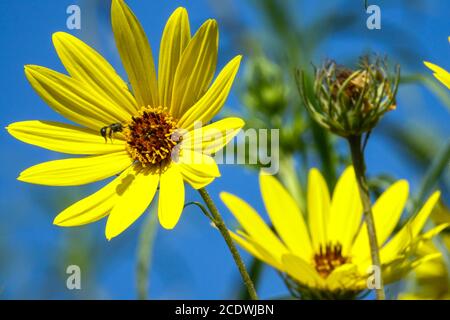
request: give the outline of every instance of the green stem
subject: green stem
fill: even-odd
[[[156,211],[154,208],[149,211],[143,224],[142,229],[140,233],[138,244],[137,261],[137,272],[136,274],[138,299],[143,300],[148,299],[149,274],[151,262],[151,256],[153,249],[153,245],[155,237],[156,237],[158,222]]]
[[[249,274],[255,286],[255,290],[258,286],[259,281],[260,282],[263,269],[264,265],[259,259],[252,257],[252,259],[250,263],[249,264]],[[241,300],[246,300],[250,299],[249,291],[247,289],[245,285],[244,286],[240,286],[238,292],[238,299]]]
[[[226,243],[238,268],[244,283],[245,283],[251,299],[256,300],[258,299],[256,291],[253,283],[248,273],[240,255],[231,237],[223,219],[213,201],[208,193],[204,187],[198,190],[205,203],[209,210],[213,218],[213,222],[217,228],[220,232]]]
[[[366,168],[364,157],[361,144],[361,135],[347,137],[350,146],[351,154],[360,196],[363,206],[364,216],[366,223],[371,253],[372,265],[377,267],[380,272],[380,287],[375,289],[377,300],[384,300],[385,298],[383,279],[381,272],[381,263],[375,225],[371,207],[371,203],[367,181],[365,172]]]

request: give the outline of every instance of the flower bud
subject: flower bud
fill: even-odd
[[[305,78],[302,72],[297,79],[300,91],[308,110],[316,121],[325,128],[343,137],[359,135],[371,131],[386,112],[396,108],[395,98],[399,80],[399,68],[393,79],[389,77],[386,61],[378,58],[373,61],[368,57],[364,57],[360,61],[358,69],[354,70],[341,66],[332,61],[326,61],[321,68],[316,70],[314,79],[313,90],[307,91]]]

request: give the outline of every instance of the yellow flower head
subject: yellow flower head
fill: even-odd
[[[159,186],[158,216],[163,227],[170,229],[177,224],[184,205],[184,180],[198,190],[221,175],[211,154],[220,149],[241,129],[244,123],[240,118],[227,118],[202,127],[196,123],[208,123],[221,109],[227,97],[239,67],[241,56],[237,56],[229,62],[212,82],[216,69],[218,49],[218,28],[215,20],[207,20],[192,37],[187,11],[179,7],[170,17],[163,32],[159,57],[158,80],[149,42],[137,18],[122,0],[112,0],[112,26],[118,50],[132,89],[122,80],[110,64],[96,51],[75,37],[61,31],[53,35],[54,46],[69,75],[62,74],[40,66],[27,65],[24,72],[30,83],[43,100],[57,112],[79,125],[45,121],[28,121],[13,123],[7,129],[10,134],[21,141],[54,151],[89,156],[52,161],[36,165],[22,172],[18,179],[25,182],[55,186],[70,186],[86,184],[117,175],[115,179],[98,191],[61,212],[55,219],[54,223],[61,226],[77,226],[93,222],[107,216],[106,237],[111,239],[127,229],[150,205]],[[222,139],[211,141],[211,132],[222,133]]]
[[[433,75],[449,89],[450,89],[450,73],[448,72],[444,69],[432,63],[425,61],[424,63],[427,67],[433,71]],[[448,37],[449,43],[450,41],[450,37]]]
[[[371,265],[370,251],[367,230],[362,218],[362,206],[359,195],[353,167],[349,167],[342,174],[331,197],[324,179],[318,170],[311,169],[308,179],[307,202],[308,217],[307,222],[293,199],[279,182],[272,176],[260,173],[260,187],[263,200],[273,226],[273,232],[253,208],[236,196],[226,193],[221,194],[222,200],[239,222],[243,229],[235,233],[231,233],[236,242],[251,254],[285,274],[290,285],[294,282],[295,290],[305,298],[334,298],[354,296],[367,289],[367,280]],[[373,211],[378,237],[384,279],[385,283],[396,281],[421,262],[437,256],[429,255],[415,261],[412,254],[417,246],[445,228],[446,224],[439,226],[423,234],[419,234],[439,197],[439,191],[433,194],[413,219],[409,220],[399,232],[392,234],[399,221],[408,197],[408,182],[400,180],[388,188],[377,200],[373,206]]]

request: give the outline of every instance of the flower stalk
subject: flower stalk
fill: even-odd
[[[209,194],[205,188],[198,189],[198,191],[204,201],[212,216],[214,224],[220,232],[226,243],[239,270],[241,276],[244,283],[247,288],[249,295],[252,300],[257,300],[258,298],[254,285],[248,273],[240,255],[231,237],[223,219],[220,214],[217,208]]]
[[[371,205],[370,195],[365,172],[366,170],[363,148],[361,144],[362,137],[360,134],[355,136],[349,136],[347,139],[350,147],[352,160],[359,192],[363,207],[364,217],[366,223],[368,234],[371,255],[372,265],[377,267],[380,272],[379,287],[375,289],[376,296],[377,300],[384,300],[385,296],[382,273],[381,275],[381,263],[378,243],[375,225]]]
[[[352,160],[367,227],[372,261],[373,266],[378,267],[381,273],[380,256],[369,191],[365,172],[364,147],[371,132],[385,113],[396,108],[396,97],[400,76],[400,70],[398,66],[394,77],[390,76],[386,60],[378,58],[373,59],[369,55],[361,58],[358,68],[354,70],[337,64],[333,61],[326,61],[321,68],[315,70],[315,77],[312,87],[308,89],[304,72],[297,73],[297,81],[300,93],[307,109],[314,120],[324,128],[346,139],[350,146]],[[381,274],[376,292],[377,299],[382,301],[385,297]],[[362,139],[364,135],[366,139],[362,145]]]

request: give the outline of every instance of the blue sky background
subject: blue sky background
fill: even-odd
[[[132,299],[136,297],[135,277],[136,245],[142,218],[121,236],[108,243],[104,237],[105,220],[84,227],[69,229],[52,226],[54,216],[65,207],[93,191],[101,184],[80,187],[58,188],[30,185],[15,180],[19,172],[34,164],[63,157],[61,155],[19,142],[10,137],[4,129],[0,134],[1,153],[0,182],[0,299],[95,298]],[[109,1],[68,1],[64,0],[18,1],[0,1],[1,18],[0,23],[1,46],[0,111],[2,128],[15,121],[36,119],[61,120],[33,91],[25,79],[22,67],[26,64],[41,65],[64,72],[51,43],[52,32],[67,31],[79,36],[98,50],[124,75],[109,26]],[[370,31],[365,28],[366,13],[356,1],[340,1],[292,2],[305,23],[317,16],[335,10],[360,12],[354,28],[333,34],[315,51],[313,63],[327,57],[342,59],[370,50],[387,54],[403,66],[403,71],[430,74],[421,62],[428,59],[450,70],[448,35],[450,31],[449,16],[450,2],[433,0],[423,1],[379,1],[368,1],[382,7],[382,30]],[[232,297],[240,279],[220,236],[196,208],[187,208],[174,231],[158,230],[150,288],[150,297],[157,299],[166,298],[211,299]],[[225,11],[233,9],[249,31],[259,36],[263,35],[264,21],[253,8],[254,0],[235,0],[145,1],[132,0],[128,2],[142,23],[150,40],[155,58],[159,49],[159,41],[166,20],[174,9],[180,5],[188,8],[192,29],[197,29],[206,18],[221,18]],[[450,137],[448,109],[424,87],[417,85],[408,85],[400,88],[398,110],[388,115],[390,121],[410,126],[411,130],[432,129],[441,145]],[[395,177],[408,179],[415,191],[423,173],[406,159],[382,135],[375,132],[368,148],[368,165],[370,173],[391,172]],[[264,212],[260,199],[256,173],[240,166],[221,166],[222,177],[207,187],[231,226],[234,222],[218,199],[219,191],[231,191],[249,201],[259,212]],[[266,267],[260,289],[260,297],[267,298],[285,295],[287,291],[275,271]],[[242,52],[233,45],[233,37],[218,20],[221,33],[219,65],[223,66],[233,56]],[[66,267],[71,264],[79,264],[82,271],[82,291],[68,291],[65,285]],[[82,8],[82,30],[74,32],[66,29],[66,7],[77,2]],[[242,108],[235,89],[227,102],[227,109],[237,112]],[[403,61],[400,52],[415,51],[417,59]],[[190,188],[185,197],[190,200],[198,200],[198,195]],[[406,35],[398,31],[399,26],[407,31]]]

